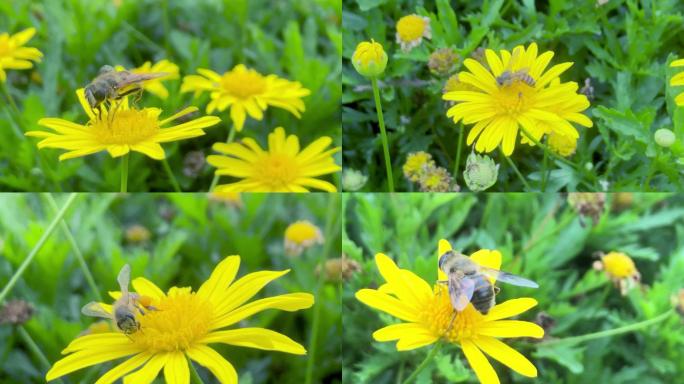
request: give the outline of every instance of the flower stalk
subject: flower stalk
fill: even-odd
[[[371,79],[375,103],[379,126],[380,127],[382,144],[383,148],[386,171],[387,175],[389,192],[394,192],[394,182],[392,172],[392,168],[386,131],[378,85],[376,76],[371,78]]]
[[[421,363],[403,383],[404,384],[409,384],[414,382],[418,374],[429,365],[436,355],[441,348],[443,344],[441,341],[438,341],[425,358]]]
[[[128,153],[124,155],[123,154],[121,161],[121,177],[120,192],[122,193],[127,193],[128,177],[129,159],[129,155]]]

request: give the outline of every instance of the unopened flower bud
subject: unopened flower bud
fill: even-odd
[[[658,145],[662,147],[667,148],[671,147],[674,143],[676,139],[674,132],[668,129],[662,128],[655,131],[654,137],[655,141]]]
[[[477,192],[486,190],[496,183],[498,176],[498,170],[499,166],[489,157],[485,155],[479,155],[473,152],[468,156],[465,169],[463,174],[466,184],[471,191]]]
[[[343,190],[348,191],[357,191],[363,187],[367,183],[368,177],[361,172],[353,169],[344,169],[342,175],[342,180]]]
[[[381,44],[380,44],[372,40],[369,42],[362,42],[358,44],[356,49],[353,54],[352,59],[352,63],[357,72],[363,76],[371,78],[377,77],[384,73],[388,61],[388,57]]]

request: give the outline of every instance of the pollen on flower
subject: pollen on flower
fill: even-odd
[[[144,314],[138,313],[136,317],[140,324],[140,330],[131,335],[133,341],[144,349],[155,352],[172,351],[184,351],[208,334],[213,316],[213,310],[209,302],[201,298],[189,288],[173,288],[166,297],[152,303],[153,309],[146,310]]]
[[[151,110],[126,109],[116,111],[114,117],[105,116],[101,119],[97,119],[91,120],[92,129],[101,144],[115,144],[128,145],[142,142],[154,136],[159,133],[160,128],[157,114],[151,113]]]
[[[263,94],[266,90],[267,84],[265,78],[255,70],[245,68],[244,70],[236,70],[225,73],[221,79],[221,86],[229,93],[241,99],[247,99],[253,96]]]
[[[264,180],[270,180],[270,183],[275,186],[282,186],[290,184],[299,178],[300,174],[300,168],[297,164],[294,158],[283,154],[271,153],[273,154],[266,154],[255,164],[255,168],[261,173],[260,177]]]
[[[443,335],[444,338],[450,342],[457,343],[467,339],[472,338],[478,335],[478,325],[483,322],[483,316],[469,304],[464,311],[458,312],[454,318],[455,311],[450,301],[447,285],[438,284],[434,289],[436,294],[423,313],[425,323],[429,324],[431,331],[435,334]]]

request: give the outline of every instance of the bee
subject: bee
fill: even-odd
[[[497,85],[500,87],[508,86],[512,85],[515,81],[520,81],[526,84],[531,87],[535,87],[536,83],[533,77],[528,74],[528,68],[524,68],[516,71],[508,70],[503,71],[496,79]]]
[[[121,331],[127,335],[133,334],[140,329],[140,325],[135,316],[136,309],[143,315],[145,314],[143,307],[140,303],[140,297],[138,294],[129,292],[128,287],[130,279],[130,266],[126,263],[119,272],[117,279],[121,292],[121,296],[113,305],[113,313],[111,314],[105,311],[99,303],[92,301],[83,306],[81,311],[84,315],[103,318],[113,320]],[[154,307],[146,306],[145,309],[154,309]]]
[[[135,74],[128,71],[118,71],[110,65],[103,65],[96,78],[86,85],[84,91],[85,97],[89,104],[92,110],[99,110],[101,104],[106,101],[115,100],[119,100],[125,96],[135,92],[141,92],[142,90],[140,83],[169,75],[165,72],[142,74]]]
[[[456,312],[462,312],[466,307],[468,303],[472,303],[475,309],[485,316],[495,304],[495,295],[499,290],[491,282],[489,278],[519,286],[534,288],[539,288],[537,283],[519,276],[480,265],[463,254],[452,251],[448,251],[440,257],[439,267],[448,277],[447,283],[451,302]]]

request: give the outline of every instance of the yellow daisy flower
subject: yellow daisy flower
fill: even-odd
[[[78,99],[89,118],[88,122],[84,125],[57,118],[42,118],[37,123],[56,132],[38,131],[26,132],[27,136],[43,138],[38,144],[38,148],[60,148],[68,151],[58,158],[62,160],[85,156],[105,150],[113,157],[120,157],[132,151],[140,152],[155,160],[165,159],[165,153],[160,143],[177,141],[204,135],[203,129],[220,123],[220,118],[213,116],[205,116],[167,128],[161,127],[180,117],[199,110],[195,107],[189,107],[165,119],[160,120],[161,108],[130,108],[126,97],[115,105],[116,110],[111,112],[102,105],[102,115],[98,118],[91,109],[84,96],[84,90],[80,88],[77,92]]]
[[[218,168],[215,175],[226,176],[231,176],[242,179],[241,181],[217,186],[214,192],[308,192],[308,188],[315,188],[330,192],[337,192],[336,187],[330,183],[314,177],[341,171],[341,167],[336,164],[332,155],[340,150],[340,146],[325,150],[332,143],[332,139],[326,136],[319,138],[300,151],[299,138],[295,135],[287,136],[285,130],[280,126],[268,135],[268,150],[264,150],[253,138],[245,138],[239,143],[215,143],[213,149],[228,156],[218,155],[207,156],[208,163]]]
[[[292,256],[298,256],[307,248],[317,244],[323,244],[324,240],[321,230],[317,226],[306,220],[300,220],[291,224],[286,228],[284,236],[284,247],[287,255]]]
[[[628,291],[638,285],[641,276],[632,259],[626,254],[619,252],[609,252],[610,253],[601,256],[601,260],[594,263],[594,268],[598,270],[603,270],[609,278],[620,291],[623,296],[627,294]]]
[[[404,321],[381,328],[373,333],[373,338],[379,342],[397,341],[396,345],[397,351],[408,351],[435,343],[441,340],[450,343],[459,344],[467,360],[477,376],[482,383],[500,383],[497,374],[483,352],[524,376],[537,377],[537,368],[524,356],[497,338],[525,337],[542,338],[545,331],[539,326],[530,322],[514,320],[502,320],[520,314],[535,306],[538,302],[531,298],[512,299],[494,306],[487,315],[483,315],[469,303],[465,309],[454,317],[454,309],[449,298],[448,288],[443,284],[430,284],[409,270],[401,269],[386,255],[379,253],[375,258],[380,273],[386,282],[377,289],[360,289],[355,295],[358,300],[371,307],[387,313]],[[501,263],[501,253],[497,251],[481,250],[470,256],[478,264],[499,270]],[[452,249],[448,241],[440,240],[437,255],[441,255]],[[439,280],[446,280],[444,273],[438,269]]]
[[[6,82],[6,69],[29,69],[33,67],[33,63],[30,61],[39,62],[44,55],[38,49],[31,47],[23,47],[36,33],[35,28],[28,28],[11,36],[7,33],[0,34],[0,81]]]
[[[169,93],[165,86],[162,83],[162,81],[174,79],[179,79],[179,67],[175,64],[165,59],[158,62],[153,65],[148,61],[138,68],[130,69],[129,72],[136,74],[144,74],[165,72],[169,75],[142,82],[141,87],[145,90],[164,100],[168,98]],[[116,66],[116,71],[123,71],[124,67],[120,66]]]
[[[276,309],[291,312],[311,307],[315,301],[313,295],[306,293],[291,293],[261,299],[245,304],[268,283],[284,275],[290,271],[262,271],[251,273],[235,281],[240,262],[240,256],[229,256],[219,263],[207,281],[194,293],[190,287],[172,287],[166,294],[152,282],[142,277],[132,280],[133,290],[138,294],[151,299],[150,305],[155,310],[149,310],[143,315],[136,312],[136,319],[140,324],[140,331],[127,335],[118,330],[79,337],[72,341],[61,353],[67,355],[53,365],[46,375],[46,380],[50,381],[87,367],[126,357],[127,359],[114,367],[97,380],[95,384],[112,383],[122,377],[124,383],[151,383],[163,368],[166,383],[189,383],[188,358],[208,369],[222,383],[238,383],[238,375],[231,363],[208,345],[218,343],[303,355],[307,353],[304,347],[283,334],[264,328],[250,327],[225,330],[224,328],[237,324],[252,315],[268,309]],[[100,304],[105,311],[111,313],[112,305]],[[120,292],[111,295],[116,298],[120,296]]]
[[[407,155],[406,161],[402,168],[405,177],[410,181],[417,182],[422,176],[428,168],[435,168],[435,163],[430,154],[424,151],[419,151],[417,152],[412,152]]]
[[[195,92],[195,97],[205,91],[210,92],[211,101],[207,106],[207,113],[211,113],[215,110],[223,111],[230,106],[230,117],[235,127],[238,132],[242,130],[247,115],[257,120],[262,120],[264,111],[270,106],[284,109],[299,118],[306,109],[302,98],[311,94],[309,90],[302,87],[301,83],[289,81],[273,75],[264,76],[256,71],[240,64],[232,70],[220,75],[209,69],[198,69],[199,75],[189,75],[184,77],[180,92]]]
[[[585,95],[577,93],[578,85],[574,82],[560,83],[559,76],[571,66],[570,62],[559,64],[545,70],[554,54],[551,50],[539,55],[537,45],[533,43],[526,49],[521,46],[515,47],[512,53],[506,50],[501,50],[499,55],[489,48],[485,52],[487,62],[486,66],[473,59],[464,59],[464,64],[468,71],[459,72],[459,81],[477,88],[477,90],[461,90],[444,93],[443,99],[458,103],[447,111],[447,115],[457,123],[462,120],[464,124],[476,124],[470,129],[466,144],[471,145],[477,137],[475,148],[478,152],[491,152],[501,144],[504,155],[509,156],[513,153],[520,126],[538,141],[545,134],[555,134],[575,139],[579,137],[578,131],[571,123],[576,123],[589,128],[594,124],[588,117],[580,113],[589,107],[589,102]],[[533,144],[523,135],[522,143]]]
[[[399,19],[396,25],[396,40],[400,45],[402,50],[406,52],[421,44],[423,38],[431,39],[431,33],[430,18],[421,16],[414,14],[410,14]]]
[[[684,72],[680,72],[672,77],[670,81],[671,86],[684,86]],[[675,99],[675,103],[679,106],[684,106],[684,92],[677,95]],[[671,62],[670,67],[684,67],[684,59],[678,59]],[[1,48],[1,42],[0,45]]]

